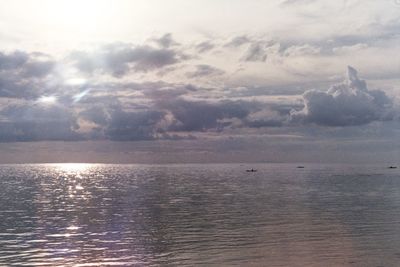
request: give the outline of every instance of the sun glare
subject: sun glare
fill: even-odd
[[[79,172],[84,171],[89,168],[92,164],[84,163],[63,163],[61,164],[56,164],[56,165],[59,169],[68,173],[75,172]]]

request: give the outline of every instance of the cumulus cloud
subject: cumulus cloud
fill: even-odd
[[[326,126],[349,126],[366,124],[378,120],[387,120],[391,118],[392,110],[392,103],[385,93],[379,90],[368,90],[367,86],[365,81],[358,78],[357,72],[353,67],[348,67],[347,80],[343,83],[332,86],[327,92],[312,90],[307,91],[303,94],[304,104],[304,108],[300,111],[292,111],[291,115],[292,121],[297,122],[313,123]]]

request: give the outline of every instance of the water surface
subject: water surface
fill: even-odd
[[[306,169],[297,169],[295,164],[261,164],[251,165],[229,164],[194,165],[110,165],[45,164],[41,165],[1,165],[0,170],[0,266],[234,266],[398,266],[400,259],[400,171],[382,166],[306,165]],[[258,168],[257,173],[246,173],[245,168]]]

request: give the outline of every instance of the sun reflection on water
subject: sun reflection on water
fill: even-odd
[[[54,164],[60,171],[68,173],[77,173],[82,172],[88,170],[91,166],[92,168],[93,164],[85,163],[61,163],[59,164]]]

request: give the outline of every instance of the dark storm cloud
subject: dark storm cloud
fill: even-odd
[[[134,46],[130,44],[120,43],[113,43],[105,46],[93,53],[79,51],[72,53],[71,58],[74,61],[77,68],[82,71],[91,74],[97,71],[110,74],[116,77],[120,77],[125,75],[131,70],[141,72],[145,72],[162,68],[166,66],[175,64],[186,59],[186,56],[179,52],[165,47],[157,48],[147,45]],[[164,45],[167,45],[166,40]]]
[[[195,71],[190,72],[186,73],[186,76],[190,78],[196,78],[208,76],[215,76],[224,74],[225,72],[222,70],[209,65],[204,64],[200,64],[195,66]]]
[[[378,120],[390,120],[393,114],[392,103],[383,91],[375,90],[368,90],[365,81],[358,78],[357,72],[353,67],[348,67],[348,78],[344,83],[333,86],[326,92],[314,90],[307,91],[303,94],[304,104],[304,109],[300,111],[293,111],[291,115],[294,122],[311,123],[327,126],[349,126],[366,124]]]

